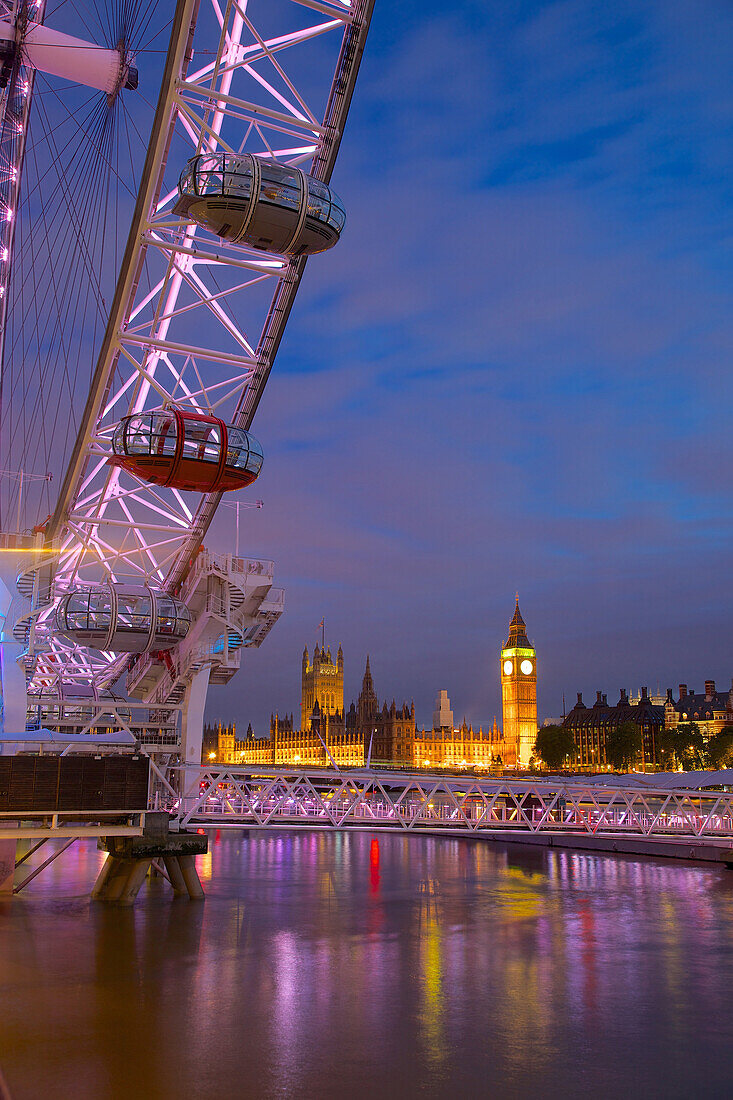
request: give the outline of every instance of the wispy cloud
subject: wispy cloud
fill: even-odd
[[[731,399],[728,233],[733,9],[717,1],[595,4],[588,1],[465,3],[378,5],[334,184],[347,201],[350,223],[338,249],[311,261],[255,426],[268,454],[259,489],[266,509],[248,514],[251,549],[277,559],[278,578],[289,587],[287,615],[225,693],[212,692],[212,712],[264,722],[265,713],[297,707],[299,654],[324,612],[333,638],[346,646],[348,690],[355,693],[367,649],[381,695],[415,698],[420,719],[428,722],[434,694],[447,687],[457,713],[488,722],[499,710],[497,656],[516,587],[541,656],[540,709],[556,714],[563,691],[729,675],[719,640],[727,631],[732,497],[725,414]]]

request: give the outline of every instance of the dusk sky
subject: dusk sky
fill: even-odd
[[[311,259],[253,430],[265,446],[265,468],[248,499],[263,498],[264,509],[242,511],[241,550],[276,561],[276,583],[286,588],[286,612],[260,650],[249,652],[231,685],[210,691],[208,715],[266,732],[270,711],[299,711],[302,645],[314,646],[325,615],[327,643],[344,647],[347,701],[357,695],[367,651],[380,699],[415,700],[419,725],[430,724],[435,695],[447,688],[456,716],[486,725],[501,714],[498,653],[512,615],[516,590],[538,657],[539,718],[561,714],[562,698],[603,689],[614,702],[621,687],[730,684],[733,505],[730,471],[733,446],[725,412],[733,401],[733,381],[725,363],[731,344],[730,218],[733,10],[727,0],[594,3],[584,0],[378,3],[333,183],[348,208],[348,226],[336,250]],[[213,549],[233,548],[233,510],[224,509],[209,539]]]

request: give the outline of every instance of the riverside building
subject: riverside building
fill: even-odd
[[[666,729],[674,729],[680,724],[695,723],[706,739],[716,735],[725,727],[733,725],[733,683],[729,691],[717,692],[715,680],[705,680],[705,693],[696,693],[685,684],[679,684],[679,693],[676,699],[671,688],[667,690],[666,697],[651,696],[646,686],[642,687],[638,698],[630,697],[625,689],[621,689],[617,704],[609,704],[606,694],[599,691],[592,706],[586,706],[580,692],[576,704],[563,720],[563,726],[572,730],[575,743],[575,757],[571,766],[581,770],[596,770],[607,768],[606,743],[609,732],[630,721],[639,728],[640,742],[639,763],[642,768],[660,765],[661,755],[660,734]]]
[[[576,704],[564,719],[562,725],[572,731],[575,743],[575,756],[571,766],[580,770],[601,770],[607,767],[606,750],[606,740],[609,733],[628,721],[639,727],[639,744],[644,747],[640,757],[641,766],[653,765],[659,758],[659,735],[665,724],[664,707],[651,701],[646,687],[642,687],[639,702],[634,704],[630,701],[626,690],[622,688],[617,704],[609,704],[606,694],[598,690],[595,702],[589,708],[583,701],[582,693],[578,693]]]

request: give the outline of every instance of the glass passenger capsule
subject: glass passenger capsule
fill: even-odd
[[[70,723],[76,723],[81,730],[91,718],[96,718],[95,727],[106,717],[112,718],[113,710],[123,721],[130,722],[133,714],[122,697],[109,690],[100,691],[94,684],[85,685],[60,681],[54,685],[53,689],[41,687],[37,692],[27,692],[27,729],[38,729],[55,725],[63,721],[67,732],[75,732],[69,728]],[[105,714],[100,708],[94,706],[101,702],[109,702],[111,710]]]
[[[216,417],[169,409],[135,414],[123,418],[114,433],[112,443],[114,454],[107,459],[110,464],[123,467],[147,482],[178,489],[205,493],[241,489],[255,481],[263,464],[263,453],[259,442],[244,429],[228,425]]]
[[[199,224],[221,238],[268,252],[296,256],[314,254],[333,247],[338,241],[346,220],[345,210],[338,196],[324,183],[295,167],[270,161],[248,154],[215,153],[198,155],[189,160],[179,179],[179,196],[173,212]]]
[[[190,613],[185,604],[163,592],[144,585],[111,582],[100,586],[78,588],[64,596],[56,608],[55,617],[55,631],[71,641],[98,650],[120,652],[139,653],[170,648],[185,638],[191,623]]]

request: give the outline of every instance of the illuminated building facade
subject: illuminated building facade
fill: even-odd
[[[364,747],[365,761],[398,763],[411,766],[413,762],[413,745],[416,725],[414,703],[397,706],[394,698],[389,706],[385,701],[381,707],[374,687],[370,665],[370,659],[367,654],[366,664],[361,690],[356,704],[352,703],[345,717],[345,731],[361,740]]]
[[[485,733],[482,728],[475,730],[463,720],[459,727],[454,727],[453,714],[446,691],[441,691],[436,701],[436,707],[433,714],[433,728],[429,730],[415,731],[413,750],[413,763],[415,767],[488,768],[499,765],[503,762],[504,744],[495,719],[492,728]]]
[[[446,690],[439,692],[430,729],[417,730],[414,703],[380,705],[367,656],[360,694],[346,711],[344,705],[344,659],[340,645],[335,663],[329,647],[316,645],[311,663],[307,646],[302,654],[300,728],[296,730],[293,715],[271,714],[269,738],[254,738],[249,730],[243,741],[236,738],[236,726],[219,728],[218,760],[225,764],[314,765],[363,766],[370,764],[394,764],[411,768],[459,768],[524,767],[529,764],[537,734],[536,651],[528,639],[517,601],[507,640],[501,651],[501,675],[504,727],[503,736],[494,718],[492,727],[475,729],[464,720],[456,726]]]
[[[704,694],[689,690],[686,684],[679,684],[679,696],[676,702],[673,697],[672,689],[668,689],[666,698],[664,702],[665,726],[671,729],[682,723],[696,723],[706,738],[714,736],[733,723],[733,682],[729,691],[717,693],[715,680],[706,680]]]
[[[343,721],[344,705],[343,655],[340,645],[337,652],[337,659],[334,664],[329,646],[320,648],[316,643],[312,663],[310,663],[307,645],[304,649],[302,658],[301,705],[301,730],[309,730],[313,712],[317,703],[321,715],[327,715],[332,719],[340,715]]]
[[[640,768],[658,766],[661,761],[660,733],[665,729],[672,729],[683,723],[696,723],[706,739],[718,734],[724,727],[733,725],[733,684],[730,691],[717,692],[714,680],[706,680],[704,693],[696,693],[683,684],[679,684],[679,697],[675,700],[672,689],[668,689],[664,700],[650,695],[646,687],[642,687],[638,698],[630,698],[625,689],[621,689],[619,700],[615,705],[608,703],[606,694],[599,691],[593,705],[589,707],[584,704],[582,694],[578,693],[578,701],[563,721],[563,726],[572,730],[575,742],[575,756],[573,767],[582,770],[597,770],[607,767],[606,740],[609,732],[629,721],[639,728],[640,749],[637,764]]]
[[[368,761],[373,764],[394,764],[412,768],[441,767],[470,768],[488,768],[502,763],[504,746],[496,721],[490,731],[476,730],[464,721],[455,728],[447,694],[444,690],[438,696],[432,730],[417,730],[414,704],[378,703],[368,657],[360,695],[345,714],[337,708],[335,690],[333,714],[323,710],[317,697],[301,729],[294,729],[293,715],[271,715],[269,738],[254,737],[250,728],[245,739],[237,739],[236,725],[218,728],[218,762],[225,764],[251,764],[295,766],[365,766]],[[318,680],[304,677],[301,710],[318,690]],[[343,656],[339,648],[339,669],[343,678]],[[310,669],[305,653],[303,667]]]
[[[504,750],[503,761],[506,767],[527,767],[532,757],[538,729],[537,714],[537,662],[536,651],[527,637],[525,624],[520,611],[517,597],[514,615],[510,623],[509,636],[501,651],[500,662],[500,672],[502,691]]]
[[[595,703],[590,708],[583,703],[582,694],[578,693],[577,703],[563,720],[563,726],[572,730],[575,743],[575,758],[572,763],[573,767],[580,770],[599,770],[608,767],[606,755],[606,740],[610,732],[627,722],[633,722],[639,729],[639,763],[641,767],[652,766],[659,761],[660,752],[659,735],[665,725],[665,708],[651,701],[646,687],[642,687],[639,702],[634,704],[630,701],[625,689],[621,690],[618,703],[609,705],[606,694],[598,691]]]

